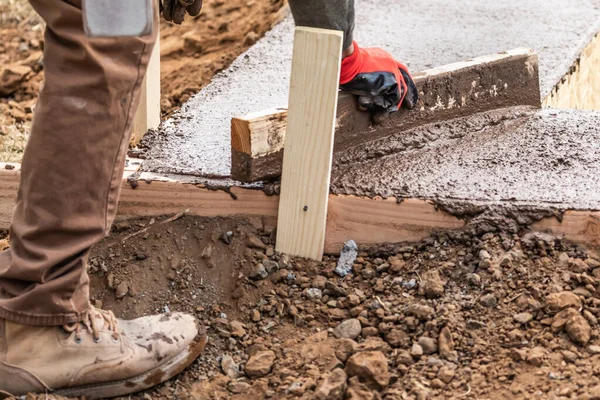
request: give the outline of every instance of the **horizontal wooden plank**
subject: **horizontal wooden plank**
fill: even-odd
[[[427,70],[413,75],[420,97],[416,109],[410,111],[402,109],[377,125],[373,125],[369,114],[357,110],[354,96],[344,93],[339,96],[334,151],[339,152],[354,146],[424,124],[509,106],[526,105],[540,107],[540,97],[537,54],[528,49],[515,49],[506,52],[480,57]],[[260,111],[232,119],[232,166],[231,173],[233,178],[245,182],[251,182],[273,179],[280,176],[287,115],[286,106]]]

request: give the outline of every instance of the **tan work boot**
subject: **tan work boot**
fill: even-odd
[[[85,396],[86,400],[118,396],[140,391],[156,385],[174,376],[194,361],[202,351],[207,341],[204,331],[200,329],[194,316],[187,314],[177,313],[145,317],[130,321],[117,320],[111,312],[91,308],[87,318],[81,323],[63,327],[49,326],[42,327],[19,324],[0,319],[0,390],[16,396],[28,393],[53,393],[68,397]]]

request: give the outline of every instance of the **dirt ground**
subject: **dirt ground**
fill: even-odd
[[[161,110],[164,119],[179,108],[181,104],[207,84],[216,73],[224,69],[240,54],[253,44],[284,16],[284,0],[206,0],[201,14],[195,18],[188,17],[181,27],[161,20],[161,89],[162,93]],[[24,0],[0,0],[0,98],[0,162],[20,162],[26,142],[37,97],[43,78],[43,35],[44,23]]]
[[[162,218],[121,221],[114,226],[112,235],[95,248],[90,263],[93,302],[126,318],[160,312],[181,310],[195,313],[210,332],[210,344],[202,357],[180,376],[155,389],[130,397],[134,399],[390,399],[600,399],[600,332],[597,321],[600,316],[600,254],[552,237],[534,233],[504,234],[443,233],[419,243],[361,249],[349,275],[342,277],[334,272],[338,257],[327,257],[320,263],[281,256],[273,252],[274,227],[256,221],[186,217],[161,225]]]

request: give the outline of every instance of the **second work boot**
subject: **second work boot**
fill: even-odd
[[[83,396],[87,399],[94,399],[121,396],[149,388],[167,380],[183,370],[199,356],[208,339],[193,315],[178,313],[151,316],[129,321],[117,320],[111,312],[92,308],[83,322],[61,327],[24,325],[0,319],[0,391],[16,396],[32,393],[52,393],[69,397]]]

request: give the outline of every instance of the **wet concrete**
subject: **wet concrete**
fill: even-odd
[[[600,27],[600,0],[516,0],[501,2],[426,0],[399,4],[381,0],[367,0],[357,2],[356,40],[364,46],[383,46],[407,64],[413,72],[477,56],[494,53],[516,47],[530,47],[540,53],[541,94],[545,96],[565,73],[594,32]],[[216,177],[230,175],[230,120],[232,116],[287,104],[293,25],[289,18],[276,27],[246,53],[236,60],[231,67],[216,77],[212,83],[191,99],[175,117],[165,123],[158,135],[154,135],[144,168],[157,172],[181,173]],[[551,129],[550,125],[541,122],[540,129]]]
[[[600,209],[600,121],[600,112],[567,110],[544,110],[537,112],[531,109],[520,107],[455,119],[448,122],[428,125],[347,152],[337,158],[332,178],[332,193],[405,198],[419,198],[430,199],[455,214],[477,214],[472,206],[512,206],[535,209],[564,209],[596,210]]]

